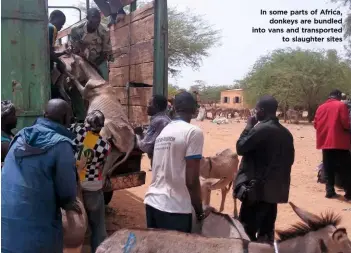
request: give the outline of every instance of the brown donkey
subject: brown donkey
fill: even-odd
[[[345,228],[337,228],[341,218],[331,213],[321,216],[317,216],[301,209],[290,203],[293,209],[303,222],[296,224],[292,228],[285,231],[278,231],[278,235],[280,240],[272,245],[253,242],[241,239],[217,238],[210,238],[196,235],[170,231],[138,229],[124,229],[116,232],[102,243],[95,253],[132,253],[136,252],[141,253],[184,253],[188,252],[195,253],[242,253],[246,252],[251,253],[351,253],[351,242],[347,236]]]

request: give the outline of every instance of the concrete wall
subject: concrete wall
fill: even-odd
[[[221,94],[220,107],[227,108],[241,109],[248,108],[246,104],[244,102],[244,97],[243,90],[239,89],[235,90],[230,90],[222,91]]]

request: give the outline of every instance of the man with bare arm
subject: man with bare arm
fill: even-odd
[[[156,140],[154,149],[152,169],[153,172],[151,184],[146,194],[144,202],[146,206],[147,227],[171,230],[190,233],[192,229],[192,207],[194,208],[198,222],[202,220],[206,217],[202,204],[200,183],[199,180],[199,169],[203,151],[204,137],[202,130],[196,126],[190,124],[191,119],[196,110],[196,101],[190,93],[183,92],[175,96],[175,109],[176,115],[175,119],[164,128]]]

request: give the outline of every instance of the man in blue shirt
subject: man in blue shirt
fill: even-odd
[[[71,124],[72,112],[68,103],[60,99],[53,99],[48,102],[43,119],[39,117],[33,126],[24,128],[14,137],[4,163],[1,174],[2,179],[1,186],[1,252],[22,253],[63,253],[63,233],[61,212],[60,208],[81,212],[76,202],[77,192],[77,182],[74,152],[73,136],[67,128]]]

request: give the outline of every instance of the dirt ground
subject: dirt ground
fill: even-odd
[[[351,204],[343,201],[343,197],[337,199],[325,199],[324,185],[316,183],[317,178],[315,168],[321,161],[321,152],[315,149],[315,132],[313,126],[304,124],[306,125],[285,125],[293,133],[296,153],[295,161],[292,171],[292,176],[290,192],[290,201],[300,207],[302,207],[313,213],[319,214],[328,210],[331,210],[341,215],[343,219],[342,224],[351,234]],[[145,213],[143,199],[148,186],[151,181],[150,163],[147,157],[144,157],[142,163],[142,169],[147,171],[147,180],[146,184],[140,187],[115,192],[112,200],[109,206],[113,209],[108,211],[107,229],[111,232],[115,229],[129,227],[145,227]],[[235,150],[235,144],[240,134],[245,126],[244,122],[238,123],[234,120],[228,124],[218,125],[206,120],[203,122],[193,122],[203,130],[205,135],[204,156],[211,156],[222,150],[229,148]],[[276,226],[277,229],[284,229],[297,222],[299,219],[288,204],[281,204],[278,208],[278,216]],[[221,195],[219,191],[213,191],[211,199],[211,205],[219,209]],[[224,213],[233,214],[233,199],[228,195],[225,205]],[[338,193],[343,196],[343,191],[338,190]]]

